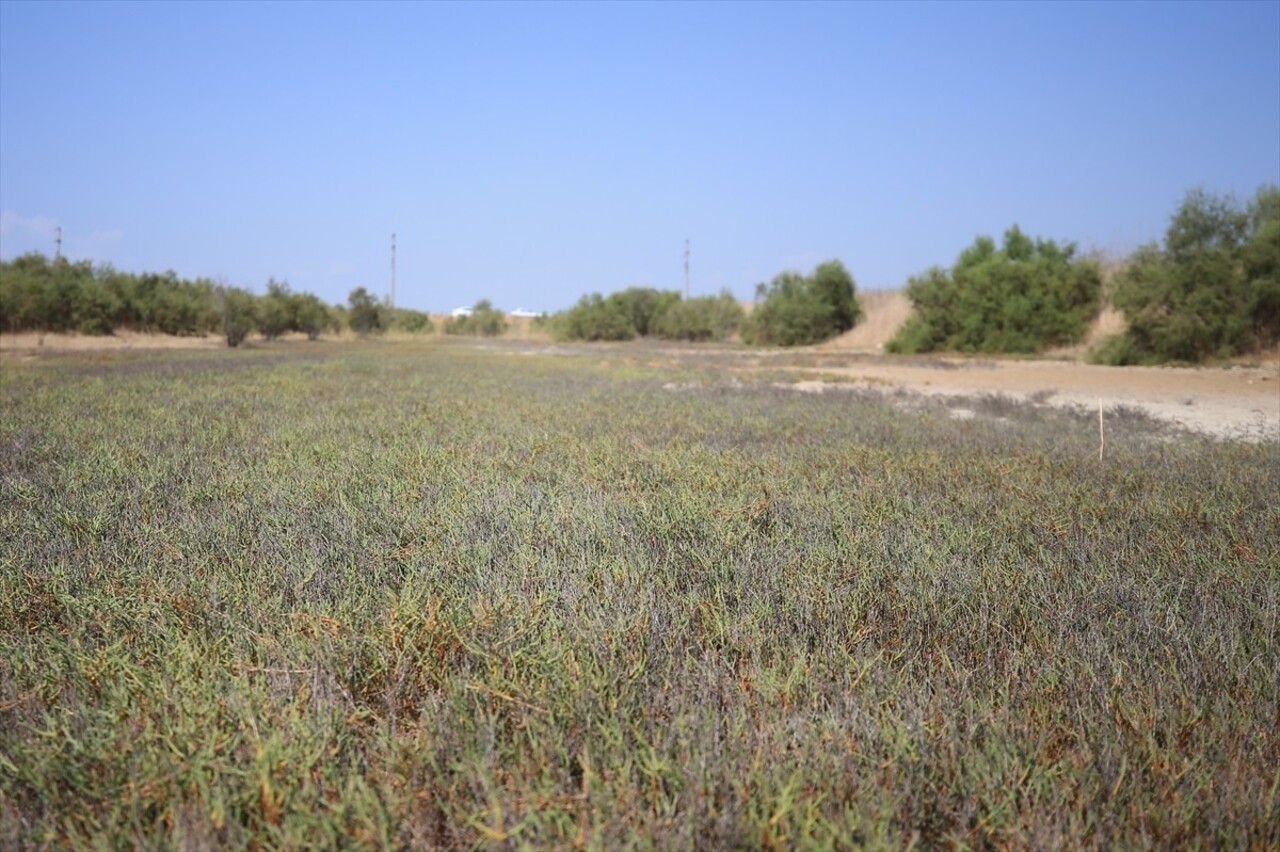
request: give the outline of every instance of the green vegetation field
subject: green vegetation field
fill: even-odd
[[[1280,447],[1215,442],[1167,431],[1137,414],[1112,418],[1100,461],[1096,418],[989,398],[968,403],[980,416],[958,422],[937,402],[902,403],[871,392],[795,393],[766,372],[744,382],[713,353],[640,347],[580,349],[438,341],[421,343],[307,344],[210,352],[55,356],[0,365],[0,847],[728,848],[732,847],[1277,848],[1280,835]]]

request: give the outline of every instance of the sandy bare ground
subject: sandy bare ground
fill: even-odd
[[[858,387],[905,389],[927,395],[955,397],[994,394],[1045,404],[1113,410],[1123,406],[1139,409],[1155,417],[1199,433],[1239,440],[1280,441],[1280,361],[1272,360],[1261,365],[1214,368],[1105,367],[1064,361],[986,361],[958,358],[909,360],[864,359],[842,366],[837,363],[799,369],[814,374],[814,380],[798,383],[799,390],[821,391],[847,384]],[[823,377],[834,379],[839,383],[823,383]]]
[[[1053,405],[1113,409],[1122,406],[1136,407],[1155,417],[1204,434],[1244,440],[1280,440],[1280,358],[1273,353],[1259,365],[1222,368],[1186,368],[1104,367],[1079,363],[1086,351],[1104,337],[1124,331],[1123,316],[1107,307],[1093,323],[1081,345],[1047,352],[1048,361],[985,361],[973,359],[860,359],[846,366],[813,367],[814,374],[838,375],[856,385],[900,388],[931,395],[996,394]],[[814,350],[823,353],[878,353],[912,313],[912,306],[902,291],[871,291],[858,294],[865,318],[856,328]],[[802,390],[822,389],[815,381],[799,383]]]
[[[912,314],[914,308],[901,290],[885,290],[860,292],[856,295],[864,314],[863,319],[851,330],[818,347],[825,350],[875,352],[883,350],[883,346]]]

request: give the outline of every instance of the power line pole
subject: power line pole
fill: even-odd
[[[390,307],[393,311],[395,307],[396,266],[395,262],[396,244],[394,231],[391,236],[391,270],[390,293]]]
[[[687,237],[685,242],[684,261],[685,293],[685,299],[687,300],[690,294],[689,273],[689,259],[690,255],[689,240]]]
[[[60,262],[61,258],[62,230],[62,226],[56,226],[55,247],[55,252],[54,265],[56,266]]]

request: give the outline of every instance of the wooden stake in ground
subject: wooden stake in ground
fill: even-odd
[[[1103,406],[1102,399],[1099,397],[1099,434],[1100,438],[1099,455],[1099,460],[1102,461],[1105,445],[1105,439],[1103,413]]]

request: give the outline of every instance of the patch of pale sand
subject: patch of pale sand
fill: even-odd
[[[901,290],[859,291],[857,298],[864,312],[863,320],[849,331],[815,348],[823,350],[870,351],[882,351],[883,347],[912,314],[914,309],[910,301]]]
[[[1123,313],[1107,304],[1091,322],[1079,344],[1054,348],[1045,352],[1043,358],[1082,358],[1090,350],[1107,338],[1124,332],[1128,328]]]
[[[1059,406],[1082,406],[1095,410],[1100,404],[1104,411],[1125,407],[1140,409],[1152,416],[1202,434],[1243,440],[1280,441],[1280,361],[1270,359],[1261,365],[1208,368],[1113,367],[1054,361],[968,361],[948,358],[945,369],[930,361],[917,364],[860,362],[856,366],[812,368],[811,372],[844,376],[850,380],[831,387],[883,388],[887,385],[930,395],[951,396],[995,394]],[[819,391],[816,380],[792,384],[797,390]]]

